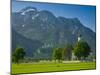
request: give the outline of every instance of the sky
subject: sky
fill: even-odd
[[[96,32],[96,6],[81,5],[66,4],[62,4],[52,3],[45,3],[41,2],[43,3],[35,2],[31,2],[21,1],[17,1],[13,0],[12,3],[12,12],[17,12],[26,7],[29,6],[35,7],[39,10],[47,10],[53,13],[56,17],[61,16],[67,18],[78,18],[83,25],[91,29],[95,32]]]

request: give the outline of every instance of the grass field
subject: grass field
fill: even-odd
[[[77,63],[28,63],[18,64],[20,65],[16,64],[12,64],[12,74],[16,74],[29,73],[45,72],[49,72],[62,71],[67,71],[78,70],[82,70],[95,69],[96,67],[96,63],[94,62],[79,62]]]

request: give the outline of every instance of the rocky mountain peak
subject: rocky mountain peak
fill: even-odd
[[[26,13],[33,12],[37,12],[37,8],[29,6],[29,7],[24,8],[19,11],[22,15],[25,15]]]

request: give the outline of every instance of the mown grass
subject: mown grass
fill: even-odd
[[[94,62],[79,62],[77,63],[28,63],[16,64],[12,64],[12,74],[17,74],[30,73],[44,72],[50,72],[63,71],[67,71],[80,70],[84,70],[95,69],[96,67],[96,63]]]

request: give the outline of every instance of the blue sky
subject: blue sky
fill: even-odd
[[[96,7],[94,6],[88,6],[84,5],[86,6],[81,5],[77,5],[67,4],[57,4],[51,3],[53,4],[49,3],[43,3],[29,2],[14,1],[12,3],[12,11],[14,12],[19,11],[23,8],[28,6],[32,6],[37,8],[39,10],[47,10],[52,12],[56,17],[61,16],[68,18],[78,18],[84,26],[85,26],[91,29],[95,32],[95,28],[96,24],[95,26],[96,22],[95,24],[96,20],[95,22],[96,18]]]

